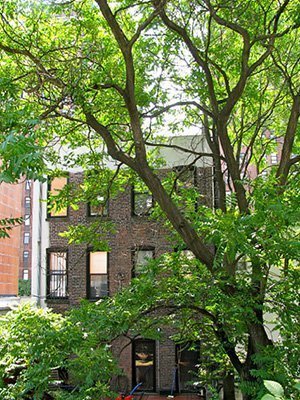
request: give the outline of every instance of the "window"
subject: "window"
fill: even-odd
[[[25,190],[30,190],[31,186],[31,181],[30,180],[26,180],[25,185]]]
[[[278,162],[277,158],[277,154],[276,153],[272,153],[271,156],[271,164],[273,165],[277,164],[277,160]]]
[[[31,198],[28,196],[26,196],[24,200],[25,204],[25,208],[30,208],[31,204]]]
[[[236,196],[235,192],[232,192],[228,190],[226,192],[226,207],[229,208],[233,208],[237,205]]]
[[[137,182],[135,186],[134,185],[132,194],[133,210],[133,214],[137,216],[145,216],[150,214],[153,206],[153,197],[146,186],[142,183],[141,182]]]
[[[141,274],[144,270],[149,260],[154,258],[154,251],[153,247],[148,249],[140,249],[133,251],[133,268],[132,275],[135,277]]]
[[[29,232],[25,232],[24,235],[24,244],[29,244],[30,240],[30,233]]]
[[[177,176],[177,186],[176,188],[179,193],[182,189],[187,189],[194,188],[196,184],[196,171],[195,167],[191,166],[178,166],[174,168],[174,170]]]
[[[24,280],[28,280],[29,278],[29,273],[28,269],[24,269],[23,272],[23,278]]]
[[[30,214],[25,214],[24,218],[24,222],[25,226],[30,226]]]
[[[245,158],[245,153],[243,152],[242,151],[239,155],[239,161],[240,167],[243,163]]]
[[[51,181],[48,188],[48,196],[51,196],[53,200],[57,196],[58,196],[60,191],[65,187],[68,182],[68,178],[66,177],[56,177],[51,180]],[[49,217],[66,217],[68,214],[68,208],[65,206],[60,206],[54,205],[53,209],[52,206],[48,214]]]
[[[108,252],[96,251],[98,252],[89,252],[88,257],[88,297],[91,299],[98,299],[104,297],[108,295]]]
[[[29,251],[24,251],[23,254],[23,261],[24,265],[27,265],[28,264],[29,256]]]
[[[155,368],[155,340],[137,339],[133,342],[133,386],[139,383],[143,383],[142,384],[139,389],[142,391],[146,391],[155,392],[155,375],[156,377]]]
[[[67,251],[48,251],[48,277],[47,294],[49,298],[67,298]]]
[[[104,197],[102,196],[98,196],[95,201],[91,201],[88,206],[88,215],[91,216],[107,216],[108,214],[108,204]]]
[[[185,249],[179,251],[180,260],[180,271],[182,275],[183,278],[187,278],[192,277],[192,272],[194,268],[194,263],[195,257],[192,251],[187,249]]]
[[[264,179],[268,176],[268,172],[265,168],[261,173],[261,177]]]

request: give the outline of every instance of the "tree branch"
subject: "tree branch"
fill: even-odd
[[[132,46],[127,38],[108,5],[107,0],[96,0],[99,6],[103,16],[108,23],[113,34],[119,46],[121,52],[122,52],[126,67],[126,86],[124,98],[128,111],[131,123],[132,130],[134,138],[136,157],[139,161],[139,162],[146,161],[146,151],[143,139],[143,137],[135,95],[135,73],[133,59],[131,51],[132,51]]]
[[[297,131],[297,127],[300,114],[300,93],[293,97],[292,109],[291,110],[284,140],[281,157],[278,169],[276,175],[276,177],[280,179],[280,184],[282,187],[286,183],[291,165],[291,159],[292,149],[295,137]]]
[[[218,112],[218,104],[214,88],[213,78],[211,72],[207,63],[201,56],[199,51],[192,41],[185,28],[183,28],[171,20],[169,18],[163,8],[159,13],[162,20],[166,26],[181,37],[188,48],[193,57],[195,61],[203,70],[206,76],[208,91],[210,96],[210,100],[213,111],[213,115],[216,115]],[[158,0],[154,0],[153,3],[156,8],[160,6],[161,2]]]
[[[88,125],[96,131],[103,139],[106,144],[109,154],[115,159],[127,165],[132,169],[136,170],[136,165],[134,159],[129,156],[120,149],[116,144],[111,135],[109,131],[104,125],[100,124],[92,114],[88,112],[85,112],[86,121]]]
[[[194,106],[204,113],[212,118],[213,118],[213,114],[208,109],[197,102],[195,101],[178,101],[178,102],[162,107],[158,110],[154,112],[150,115],[147,113],[142,114],[142,117],[147,118],[154,118],[161,115],[165,112],[173,108],[180,106]]]

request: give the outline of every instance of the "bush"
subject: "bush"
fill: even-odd
[[[31,281],[29,280],[19,279],[18,290],[19,297],[20,296],[30,296],[31,294]]]

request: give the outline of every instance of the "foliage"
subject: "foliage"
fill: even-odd
[[[264,385],[266,388],[271,394],[267,394],[262,397],[262,400],[265,400],[284,399],[284,391],[281,385],[278,383],[274,381],[264,381]]]
[[[278,400],[282,399],[283,400],[287,397],[284,396],[284,390],[283,388],[278,382],[274,381],[264,381],[264,385],[266,389],[267,389],[269,393],[264,395],[261,400]],[[300,388],[299,383],[295,385],[294,384],[295,389],[300,390]]]
[[[3,218],[1,219],[0,220],[0,238],[9,238],[9,233],[13,228],[13,227],[18,225],[22,223],[24,219],[20,218]]]
[[[116,368],[109,350],[105,344],[101,345],[98,340],[96,331],[85,334],[80,324],[74,325],[68,318],[54,313],[49,310],[45,310],[34,308],[29,305],[23,305],[1,317],[0,324],[1,339],[0,346],[0,391],[2,399],[20,399],[31,398],[42,399],[45,392],[49,392],[49,385],[51,381],[51,371],[58,368],[66,368],[75,390],[73,394],[56,391],[56,395],[66,399],[95,399],[109,394],[109,380]]]
[[[230,1],[224,0],[130,2],[125,0],[110,2],[103,0],[77,0],[69,2],[10,0],[1,5],[0,48],[1,52],[0,77],[2,180],[15,181],[22,173],[33,179],[42,179],[43,174],[57,176],[66,170],[78,168],[85,172],[83,184],[78,188],[71,185],[53,198],[54,208],[69,205],[76,209],[82,201],[89,202],[97,197],[112,199],[127,186],[139,182],[153,194],[157,205],[151,216],[167,226],[172,244],[179,249],[189,248],[196,260],[183,260],[177,253],[171,253],[150,264],[148,272],[119,297],[104,302],[113,321],[101,332],[107,340],[134,325],[134,334],[157,335],[154,328],[163,321],[185,332],[212,333],[221,347],[217,357],[223,359],[223,351],[230,363],[220,362],[224,369],[236,369],[247,399],[257,397],[263,381],[283,371],[285,381],[296,374],[295,356],[280,366],[280,355],[286,359],[298,334],[295,328],[296,297],[292,282],[299,279],[299,136],[300,95],[299,90],[299,55],[296,49],[299,38],[299,2],[295,0]],[[186,156],[186,172],[195,165],[214,171],[215,211],[208,207],[209,202],[182,180],[182,170],[156,172],[170,167],[162,161],[165,148],[180,149],[169,139],[172,134],[191,133],[195,136],[205,136],[206,144],[201,147],[183,145],[182,151]],[[65,235],[71,243],[86,241],[103,247],[108,228],[92,224],[88,227],[70,227]],[[282,347],[268,337],[265,318],[272,309],[278,313],[278,328],[283,332]],[[146,316],[144,311],[159,307],[173,311],[143,326]],[[106,319],[96,307],[85,305],[90,321],[91,332],[97,329],[97,318]],[[274,152],[282,157],[272,164],[269,159]],[[85,313],[80,309],[77,316],[84,319]],[[202,332],[202,321],[206,324],[207,332]]]
[[[19,279],[18,290],[18,295],[21,296],[30,296],[31,292],[31,282],[28,278],[27,280],[23,279]]]

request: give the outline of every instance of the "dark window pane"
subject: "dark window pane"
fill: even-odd
[[[152,250],[136,250],[134,254],[134,275],[137,276],[144,271],[145,267],[150,259],[152,259],[154,255],[154,251]]]
[[[90,203],[89,208],[89,215],[92,216],[107,216],[108,214],[108,208],[107,201],[105,201],[104,197],[100,196],[95,200],[96,201]]]
[[[197,374],[198,370],[198,366],[200,361],[200,348],[199,343],[194,344],[186,343],[187,344],[176,345],[176,353],[177,363],[179,367],[178,382],[180,391],[185,391],[192,392],[197,388],[193,382],[197,382],[199,379]]]
[[[99,298],[107,296],[108,292],[107,275],[95,275],[91,274],[90,277],[90,298]]]
[[[134,214],[140,216],[149,214],[151,209],[153,205],[153,199],[151,194],[149,193],[139,193],[135,192],[134,195]]]

